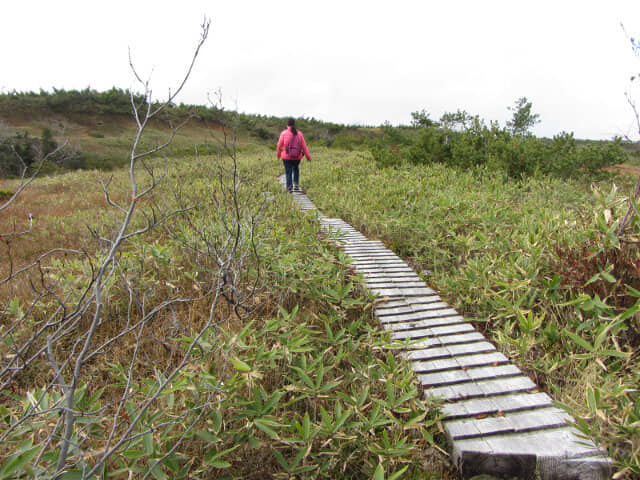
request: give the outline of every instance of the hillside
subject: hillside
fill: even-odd
[[[20,137],[17,143],[24,142],[24,135],[37,144],[44,134],[51,135],[57,144],[68,143],[66,160],[57,162],[59,168],[94,168],[105,169],[125,165],[130,144],[136,130],[129,92],[113,88],[108,92],[55,90],[51,92],[0,94],[0,140]],[[218,151],[225,140],[225,131],[229,142],[232,134],[236,136],[237,146],[244,149],[270,145],[274,146],[280,132],[286,125],[286,118],[239,114],[214,107],[173,105],[153,122],[145,138],[149,147],[165,140],[170,132],[170,125],[178,125],[190,119],[178,132],[166,152],[173,155],[195,154],[196,150],[201,154]],[[356,145],[360,145],[376,134],[370,129],[340,125],[309,119],[298,119],[298,124],[311,144],[351,148]],[[55,165],[49,165],[47,171],[56,171]],[[134,96],[134,101],[140,102],[141,98]],[[11,157],[6,151],[4,158]]]
[[[459,111],[455,114],[445,114],[440,122],[425,120],[409,126],[391,126],[386,124],[376,128],[342,125],[305,118],[297,119],[298,125],[311,145],[350,150],[357,149],[371,150],[377,162],[387,166],[405,162],[416,163],[437,162],[461,166],[484,164],[506,170],[512,177],[542,173],[565,177],[578,175],[587,170],[591,173],[622,164],[640,164],[640,144],[621,140],[595,141],[575,139],[571,133],[561,132],[552,139],[538,138],[528,135],[515,135],[506,128],[498,128],[495,124]],[[79,168],[107,170],[127,163],[130,143],[136,131],[129,92],[114,88],[103,93],[92,90],[74,91],[55,90],[51,93],[15,92],[0,95],[0,165],[15,163],[15,156],[11,151],[12,146],[29,160],[33,149],[46,152],[54,146],[65,145],[64,149],[43,167],[42,174]],[[144,138],[145,146],[150,148],[166,140],[170,133],[170,125],[179,125],[189,118],[165,151],[172,155],[192,155],[219,152],[223,144],[234,139],[237,148],[243,150],[275,145],[279,134],[286,124],[286,118],[230,112],[213,106],[180,105],[172,105],[150,124]],[[0,176],[15,176],[18,166],[8,170],[0,168]],[[144,100],[135,94],[132,101],[140,103]],[[415,111],[414,118],[422,118]],[[456,122],[461,115],[464,122]]]

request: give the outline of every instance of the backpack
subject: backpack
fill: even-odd
[[[295,134],[292,138],[290,142],[286,145],[285,149],[287,156],[291,158],[296,159],[302,156],[302,146],[301,142],[299,138],[299,134]]]

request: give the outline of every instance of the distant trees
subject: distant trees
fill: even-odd
[[[437,123],[430,119],[430,115],[425,109],[421,109],[423,110],[413,112],[411,113],[412,119],[412,123],[411,121],[412,126],[417,127],[427,127],[432,126]]]
[[[507,107],[513,114],[512,119],[507,122],[507,126],[513,135],[524,135],[528,134],[530,129],[536,124],[540,122],[538,114],[533,114],[531,110],[532,108],[532,103],[528,101],[526,97],[520,97],[515,103],[513,107]]]
[[[0,115],[6,119],[14,115],[28,114],[29,118],[67,117],[72,116],[74,122],[87,122],[91,125],[95,124],[95,116],[117,115],[129,118],[133,112],[132,102],[138,105],[144,103],[144,95],[114,87],[109,90],[101,92],[88,88],[81,90],[65,90],[55,88],[50,92],[42,90],[38,92],[13,92],[0,94]],[[260,143],[275,144],[279,134],[286,124],[286,118],[266,115],[241,113],[226,110],[218,103],[210,105],[193,105],[170,103],[154,121],[177,124],[187,118],[202,122],[206,126],[218,129],[237,121],[237,133],[242,136],[247,136]],[[351,148],[362,144],[368,133],[359,134],[357,127],[322,121],[312,118],[298,118],[297,122],[308,141],[331,147],[339,137],[338,146]],[[433,123],[425,112],[416,120],[423,126]],[[87,168],[101,168],[96,162],[87,162]],[[83,161],[77,161],[73,164],[83,167]],[[108,167],[114,166],[110,161]],[[87,157],[92,156],[85,152]],[[154,107],[159,107],[157,102]]]
[[[69,147],[66,141],[59,144],[50,128],[43,127],[39,138],[30,135],[27,131],[19,132],[9,135],[4,132],[0,132],[0,178],[18,178],[25,175],[30,176],[37,170],[42,174],[49,174],[69,169],[87,168],[86,158],[78,151]]]
[[[538,114],[532,112],[532,103],[522,96],[508,109],[514,114],[503,128],[496,122],[487,123],[477,115],[472,115],[463,110],[443,114],[438,122],[432,121],[425,109],[412,113],[411,128],[394,128],[389,125],[383,127],[383,135],[370,149],[379,166],[392,166],[402,162],[418,163],[441,163],[460,168],[483,166],[502,171],[509,177],[518,178],[539,174],[558,176],[563,178],[596,173],[606,166],[624,162],[626,158],[619,139],[609,142],[577,143],[572,134],[562,133],[551,139],[539,139],[530,133],[531,128],[540,121]]]

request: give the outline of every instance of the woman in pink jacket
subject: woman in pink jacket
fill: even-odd
[[[277,158],[283,160],[286,177],[286,187],[288,192],[301,191],[299,185],[299,165],[304,155],[311,162],[311,157],[302,132],[296,129],[295,123],[295,119],[289,118],[287,122],[287,129],[281,132],[277,145]]]

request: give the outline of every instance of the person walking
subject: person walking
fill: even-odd
[[[306,156],[307,160],[311,162],[311,156],[303,135],[301,131],[296,129],[295,118],[289,118],[287,122],[287,128],[281,132],[277,145],[277,158],[283,160],[286,178],[286,187],[288,192],[301,191],[299,184],[299,166],[303,156]]]

